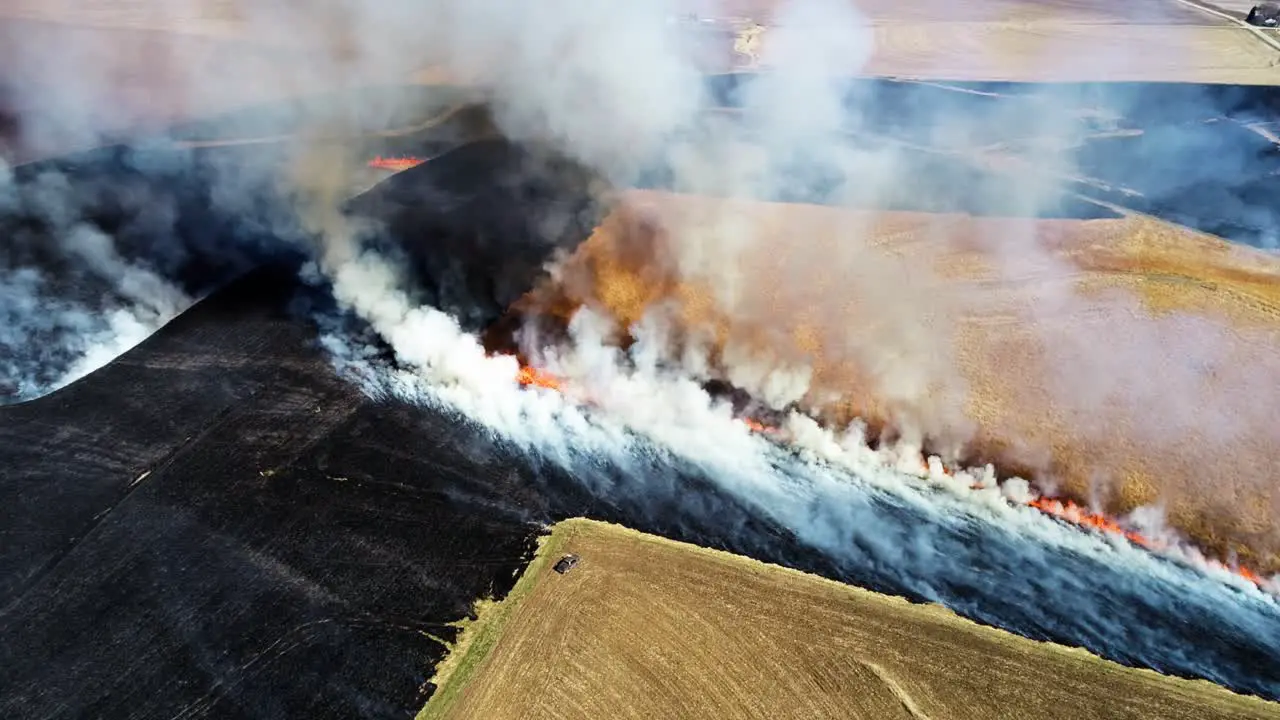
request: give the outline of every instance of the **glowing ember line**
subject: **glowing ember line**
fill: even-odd
[[[562,390],[562,384],[559,378],[540,370],[527,366],[522,365],[517,374],[516,380],[523,386],[532,386],[545,388],[558,391]]]
[[[413,157],[385,158],[380,155],[368,162],[368,166],[372,168],[382,169],[396,171],[403,171],[424,163],[424,159]]]
[[[1120,536],[1137,546],[1156,552],[1166,547],[1164,543],[1126,528],[1114,518],[1088,510],[1071,500],[1041,496],[1025,501],[1025,506],[1033,508],[1046,515],[1083,529]],[[520,385],[562,391],[563,385],[561,379],[545,371],[521,364],[515,379]],[[1260,587],[1264,581],[1258,573],[1244,566],[1231,567],[1216,561],[1211,561],[1212,565],[1226,570]],[[738,420],[751,432],[778,437],[783,432],[780,428],[767,425],[755,419],[743,417]],[[930,463],[922,462],[920,472],[922,478],[931,474]],[[941,472],[948,477],[954,477],[953,469],[942,467]],[[980,483],[970,486],[976,490],[983,487]]]
[[[756,420],[749,418],[742,418],[741,422],[751,431],[764,434],[771,434],[776,435],[781,431],[777,428],[768,426]]]
[[[1135,544],[1147,548],[1158,549],[1160,544],[1136,532],[1125,529],[1115,520],[1105,515],[1091,512],[1069,500],[1062,501],[1054,498],[1040,497],[1029,501],[1028,505],[1044,513],[1084,528],[1094,529],[1107,533],[1121,535]]]

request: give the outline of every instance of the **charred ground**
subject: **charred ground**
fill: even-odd
[[[544,522],[582,512],[621,520],[638,517],[637,498],[602,499],[559,470],[522,455],[451,413],[370,400],[333,372],[309,317],[326,300],[298,283],[298,260],[278,235],[271,244],[224,233],[217,240],[262,252],[242,262],[267,266],[222,289],[122,358],[74,385],[32,402],[5,408],[0,418],[0,452],[10,471],[0,481],[8,540],[0,551],[0,633],[4,639],[0,703],[11,714],[261,717],[408,717],[426,701],[428,675],[475,599],[509,588]],[[529,284],[553,246],[535,243],[536,207],[561,215],[552,175],[529,171],[528,154],[505,143],[481,143],[409,172],[352,201],[352,213],[373,213],[407,248],[433,301],[466,303],[480,324],[503,288]],[[116,233],[127,257],[148,259],[198,289],[245,268],[234,252],[206,254],[219,227],[255,224],[216,205],[196,214],[211,192],[204,164],[177,163],[183,172],[134,175],[138,156],[132,149],[113,148],[59,162],[56,173],[75,189],[79,221]],[[708,484],[668,468],[671,495],[643,508],[655,531],[765,557],[781,554],[806,567],[823,567],[782,531],[714,493]],[[11,263],[42,265],[51,227],[17,216],[27,241],[11,247]],[[129,233],[149,202],[171,198],[181,223]],[[696,505],[751,531],[742,539],[723,537],[687,508]],[[35,182],[50,166],[20,168],[19,183]],[[459,295],[437,280],[476,279]],[[66,285],[92,296],[95,289],[68,275]],[[423,196],[451,199],[434,215]],[[206,150],[220,162],[238,150]]]
[[[290,309],[299,291],[288,271],[257,272],[201,304],[119,361],[50,397],[6,409],[0,421],[5,464],[22,470],[3,477],[4,524],[13,539],[0,552],[4,573],[0,633],[5,637],[0,702],[12,714],[97,715],[259,717],[409,716],[426,700],[426,680],[454,631],[447,624],[466,616],[474,599],[507,590],[544,522],[578,512],[634,522],[641,514],[624,501],[609,505],[559,470],[522,456],[453,414],[369,400],[333,373],[306,320]],[[770,558],[782,554],[801,566],[821,567],[782,532],[699,483],[674,477],[664,513],[646,506],[647,528],[685,539]],[[757,529],[736,540],[706,526],[690,506],[713,507],[734,526]]]

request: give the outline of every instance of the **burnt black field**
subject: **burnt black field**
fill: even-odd
[[[1267,697],[1280,697],[1280,621],[1264,613],[1233,618],[1204,599],[1173,597],[1087,557],[1058,556],[1055,563],[1094,582],[1057,601],[1043,578],[1019,579],[1018,539],[965,523],[931,529],[931,541],[958,559],[957,574],[935,577],[909,531],[930,521],[880,498],[866,508],[903,528],[902,538],[857,544],[841,558],[786,529],[760,507],[721,492],[713,481],[654,454],[642,489],[607,461],[574,470],[520,450],[452,413],[369,397],[335,372],[316,340],[315,316],[329,311],[324,293],[297,282],[306,241],[264,169],[285,150],[272,144],[191,148],[158,139],[18,167],[20,186],[54,173],[69,183],[75,218],[112,234],[125,257],[149,263],[193,294],[210,296],[116,362],[51,395],[0,409],[0,701],[6,717],[412,717],[433,690],[426,680],[475,598],[507,592],[546,523],[582,514],[919,599],[940,596],[966,616],[1035,637],[1082,645],[1119,661],[1217,681]],[[448,309],[472,329],[482,329],[536,278],[546,257],[583,239],[604,209],[585,200],[590,174],[551,152],[492,140],[464,144],[349,201],[348,214],[376,220],[388,231],[373,242],[408,259],[424,302]],[[1222,127],[1275,115],[1275,95],[1270,90],[1071,86],[1052,92],[1135,109],[1125,121],[1151,130],[1145,142],[1117,145],[1093,159],[1133,185],[1165,179],[1146,188],[1198,228],[1210,214],[1180,200],[1167,168],[1199,166],[1199,178],[1250,208],[1234,239],[1250,243],[1275,221],[1263,192],[1273,151]],[[920,142],[934,107],[983,119],[1002,101],[1022,102],[1036,87],[984,84],[980,96],[903,83],[866,83],[851,88],[851,96],[875,96],[874,131]],[[40,266],[63,293],[91,302],[104,289],[41,242],[53,229],[40,215],[13,211],[0,220],[6,242],[0,267]],[[1009,213],[998,201],[1009,181],[922,152],[920,173],[935,178],[968,178],[961,193],[942,185],[891,201],[900,209]],[[179,141],[289,133],[308,109],[264,110],[181,129]],[[375,153],[432,155],[458,141],[456,126],[359,142]],[[1107,212],[1065,193],[1052,217],[1102,217]],[[811,179],[790,200],[825,201],[821,178]],[[1218,182],[1222,143],[1234,148],[1231,185]],[[725,104],[734,103],[732,77],[714,80]],[[1102,627],[1081,608],[1092,601],[1109,621]],[[1162,204],[1137,208],[1160,216]],[[413,112],[392,120],[412,125]]]
[[[35,402],[8,408],[0,418],[5,473],[0,483],[7,540],[0,552],[0,705],[7,717],[53,716],[72,717],[409,717],[426,701],[428,676],[455,632],[446,624],[465,616],[476,597],[507,592],[545,521],[581,512],[625,521],[631,513],[601,503],[563,475],[520,457],[458,417],[369,400],[333,373],[304,317],[295,313],[296,285],[287,269],[255,272],[178,319],[135,351],[82,381]],[[756,542],[786,548],[789,541],[742,510],[690,485],[691,496],[671,501],[670,521],[653,529],[692,540],[715,541],[678,503],[715,505],[723,518],[756,530]],[[764,555],[762,548],[743,541],[732,548]]]

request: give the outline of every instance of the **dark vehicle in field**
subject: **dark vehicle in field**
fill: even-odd
[[[560,559],[552,568],[558,573],[565,574],[579,563],[579,557],[572,554],[567,554]]]
[[[1257,5],[1252,8],[1246,18],[1246,22],[1252,25],[1262,27],[1273,28],[1280,27],[1280,3],[1275,3],[1270,2]]]

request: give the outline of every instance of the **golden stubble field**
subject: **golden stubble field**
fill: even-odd
[[[1097,501],[1118,514],[1140,505],[1163,504],[1169,521],[1220,557],[1233,552],[1254,568],[1275,570],[1280,549],[1280,486],[1272,474],[1277,436],[1273,413],[1280,396],[1280,258],[1141,216],[1093,220],[1034,220],[945,214],[858,211],[799,204],[734,201],[638,190],[623,195],[615,210],[557,274],[519,304],[518,312],[567,317],[585,304],[628,329],[648,313],[658,312],[673,324],[672,344],[709,348],[712,365],[732,379],[733,365],[812,369],[811,382],[801,404],[838,428],[857,417],[890,429],[911,425],[943,445],[962,440],[966,456],[1033,477],[1085,502]]]
[[[1026,639],[969,622],[938,606],[919,605],[721,552],[691,546],[592,521],[572,520],[559,524],[506,602],[485,609],[438,672],[439,688],[418,719],[655,718],[829,718],[879,720],[954,720],[1116,718],[1178,720],[1280,717],[1280,706],[1236,695],[1206,682],[1174,679],[1148,671],[1128,669],[1081,651]],[[563,552],[580,555],[580,564],[563,576],[550,569]]]
[[[0,115],[20,114],[29,125],[50,127],[7,154],[22,159],[64,151],[81,141],[77,132],[118,133],[159,128],[170,123],[268,101],[366,83],[458,81],[460,76],[435,60],[422,61],[421,28],[432,21],[426,14],[419,20],[409,11],[357,18],[339,2],[254,3],[243,0],[3,0],[0,13]],[[1081,81],[1155,81],[1264,84],[1280,84],[1280,35],[1254,32],[1181,0],[1138,0],[1122,3],[1099,0],[981,0],[898,3],[887,0],[852,1],[867,25],[871,54],[865,65],[853,60],[862,53],[851,48],[849,74],[938,80]],[[779,3],[774,0],[725,0],[708,6],[712,13],[756,22],[765,29],[748,44],[753,54],[766,53]],[[718,70],[739,69],[748,64],[726,44]],[[22,107],[12,107],[12,88],[20,89]],[[638,72],[643,72],[643,58],[633,59]]]
[[[1084,24],[1037,18],[1025,20],[943,23],[890,22],[873,24],[874,54],[859,74],[908,78],[980,81],[1075,82],[1099,81],[1180,82],[1272,85],[1280,83],[1280,51],[1261,42],[1245,29],[1221,25],[1142,25],[1107,23]]]
[[[920,79],[981,81],[1072,82],[1108,81],[1187,82],[1270,85],[1280,83],[1280,38],[1248,30],[1235,21],[1179,0],[1141,0],[1119,3],[1102,0],[971,0],[963,3],[939,0],[917,3],[896,3],[889,0],[855,0],[851,2],[867,27],[870,56],[863,66],[849,67],[852,74]],[[775,0],[724,0],[720,5],[725,13],[753,19],[766,28],[759,41],[759,52],[767,57],[770,34],[787,19]]]

